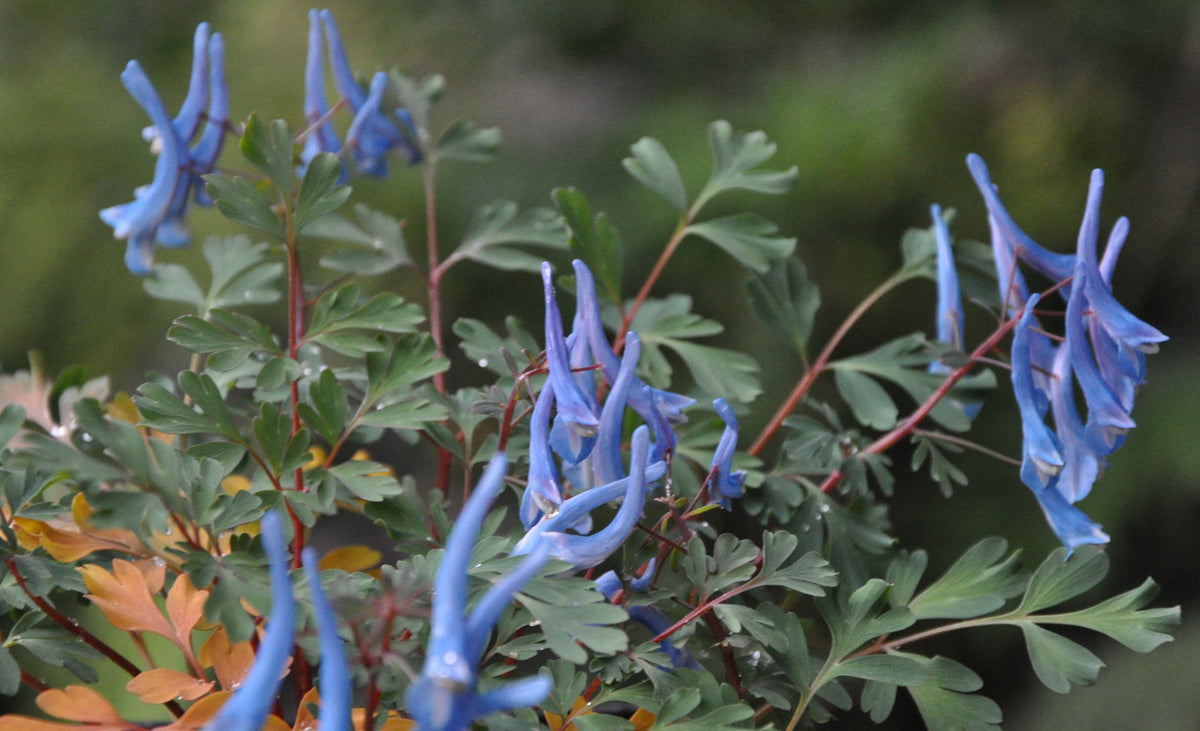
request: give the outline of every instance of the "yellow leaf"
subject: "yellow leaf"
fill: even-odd
[[[162,704],[172,700],[183,700],[192,701],[204,696],[214,687],[212,682],[201,681],[183,672],[166,668],[158,668],[141,673],[126,684],[126,690],[138,696],[142,702],[153,704]]]
[[[250,642],[242,642],[231,645],[224,627],[218,627],[200,647],[199,662],[202,667],[212,667],[222,688],[229,689],[237,687],[244,679],[256,656]]]
[[[339,569],[349,572],[363,571],[377,566],[383,555],[378,551],[362,545],[348,545],[331,550],[319,560],[319,570]]]
[[[111,417],[135,425],[141,422],[141,416],[139,411],[127,392],[121,391],[115,395],[111,402],[105,406],[105,413]]]
[[[126,726],[113,706],[98,692],[86,686],[78,685],[70,685],[63,689],[51,689],[44,691],[37,696],[35,701],[39,708],[49,715],[67,720],[96,724],[119,724]]]
[[[647,731],[655,725],[657,719],[656,715],[643,708],[638,708],[631,717],[630,720],[634,727],[635,731]]]
[[[224,491],[231,496],[243,491],[249,490],[251,485],[250,480],[245,476],[236,474],[232,474],[222,479],[221,485]]]
[[[159,609],[152,596],[151,585],[155,583],[161,589],[164,567],[158,565],[159,571],[155,571],[154,565],[150,566],[145,575],[132,563],[119,559],[114,559],[111,573],[94,564],[78,567],[91,594],[85,595],[99,608],[114,627],[128,631],[149,631],[173,640],[173,629]]]
[[[319,446],[315,445],[309,448],[308,452],[310,456],[310,460],[302,466],[302,470],[306,471],[321,467],[323,466],[328,455],[325,449]]]

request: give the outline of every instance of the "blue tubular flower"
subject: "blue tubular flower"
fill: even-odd
[[[1104,544],[1109,542],[1110,537],[1104,533],[1100,525],[1092,521],[1081,511],[1069,503],[1057,489],[1035,490],[1034,492],[1049,524],[1056,535],[1069,552],[1082,545],[1089,544]]]
[[[312,548],[305,548],[300,555],[311,592],[320,645],[320,660],[319,673],[321,709],[319,718],[321,731],[352,731],[351,715],[352,684],[342,642],[339,636],[335,614],[321,587],[316,554]]]
[[[1011,352],[1011,375],[1015,397],[1021,414],[1024,438],[1021,476],[1026,485],[1037,491],[1050,487],[1064,464],[1059,440],[1043,421],[1044,410],[1039,405],[1047,401],[1046,395],[1037,393],[1033,378],[1033,364],[1031,358],[1031,329],[1034,325],[1033,309],[1039,300],[1039,296],[1035,294],[1029,298],[1024,313],[1014,330]]]
[[[557,406],[557,415],[550,442],[554,450],[567,461],[577,464],[589,455],[592,450],[600,423],[594,412],[594,406],[590,404],[572,375],[563,331],[561,315],[556,301],[550,263],[543,262],[541,270],[544,285],[546,357],[550,381],[553,385]]]
[[[226,126],[229,114],[228,91],[224,74],[224,47],[223,38],[219,32],[210,38],[208,45],[210,99],[205,127],[200,139],[190,152],[191,187],[195,192],[195,201],[201,205],[211,205],[212,201],[207,193],[202,176],[212,172],[219,157],[226,137]]]
[[[308,165],[315,156],[323,152],[338,153],[342,147],[331,122],[324,118],[330,113],[324,90],[324,55],[319,11],[312,8],[309,12],[309,30],[305,72],[305,98],[304,109],[306,125],[318,125],[310,130],[300,156],[301,165],[298,173],[302,176]],[[343,163],[342,180],[346,177]]]
[[[602,411],[597,441],[592,456],[592,465],[596,480],[600,484],[615,482],[625,476],[621,453],[622,430],[627,399],[640,355],[640,340],[636,332],[630,331],[627,337],[625,350],[617,376],[607,397]]]
[[[471,552],[488,509],[502,486],[507,462],[502,452],[492,459],[451,531],[434,583],[430,638],[422,674],[407,693],[407,709],[423,731],[458,731],[469,728],[474,720],[491,712],[529,706],[541,702],[551,690],[552,681],[544,675],[513,682],[482,694],[476,693],[477,667],[494,623],[515,592],[549,560],[545,551],[536,551],[515,570],[488,591],[470,615],[466,615],[467,577]]]
[[[1063,466],[1055,487],[1070,504],[1085,498],[1106,463],[1104,456],[1110,451],[1082,422],[1077,409],[1070,361],[1071,349],[1066,345],[1057,350],[1053,371],[1054,379],[1050,397],[1056,432],[1062,445]]]
[[[590,512],[598,507],[622,497],[630,492],[630,483],[640,478],[632,474],[615,482],[593,488],[565,500],[556,511],[545,516],[529,529],[512,550],[512,555],[522,555],[530,553],[537,549],[543,544],[546,534],[560,532],[579,527],[584,520],[590,521]],[[667,466],[662,460],[648,464],[642,483],[648,485],[660,479],[666,474]]]
[[[632,532],[643,511],[647,490],[647,460],[649,449],[649,429],[642,425],[635,431],[632,441],[630,475],[625,481],[626,488],[623,502],[609,525],[591,535],[574,535],[549,529],[549,525],[541,533],[541,541],[537,541],[532,551],[545,544],[553,556],[573,564],[578,568],[589,568],[598,564],[619,548]],[[571,499],[578,500],[599,492],[605,488],[595,488]],[[571,500],[563,504],[562,514]],[[574,521],[568,523],[564,522],[566,526],[573,525]]]
[[[1123,442],[1125,432],[1134,427],[1135,423],[1118,397],[1102,377],[1088,342],[1084,322],[1089,274],[1085,265],[1080,264],[1075,271],[1075,289],[1068,301],[1066,324],[1067,345],[1071,350],[1071,363],[1087,405],[1088,415],[1088,428],[1095,431],[1111,451]]]
[[[694,399],[677,394],[652,388],[635,377],[631,384],[628,397],[628,405],[651,427],[655,442],[651,457],[660,460],[666,451],[673,450],[678,441],[669,425],[687,421],[681,410],[694,403]],[[575,337],[587,339],[592,356],[601,367],[605,380],[611,384],[616,380],[620,367],[620,360],[613,351],[605,336],[593,276],[582,260],[574,260],[573,265],[576,276],[577,304]]]
[[[399,128],[383,114],[377,106],[365,115],[357,142],[353,148],[360,171],[379,177],[387,176],[386,152],[399,148],[406,154],[409,164],[415,164],[421,161],[421,153]],[[324,27],[335,85],[346,100],[352,112],[358,116],[368,102],[369,94],[364,93],[351,72],[337,26],[328,10],[321,10],[320,17]],[[400,110],[396,113],[408,128],[409,134],[415,135],[412,121],[406,111]]]
[[[520,517],[525,528],[530,528],[545,514],[555,510],[563,499],[557,471],[549,445],[549,434],[550,412],[554,402],[553,383],[547,382],[539,395],[530,419],[531,434],[529,451],[530,465],[526,488],[523,494],[520,509]]]
[[[931,214],[934,222],[937,247],[937,274],[938,294],[936,336],[939,342],[951,344],[959,351],[963,350],[963,315],[960,290],[951,244],[949,230],[942,216],[941,206],[934,204],[931,208]],[[935,363],[930,366],[931,372],[944,373],[949,370],[944,364]]]
[[[280,515],[269,511],[261,521],[262,543],[269,560],[272,602],[270,618],[253,665],[241,685],[206,726],[206,731],[259,731],[276,700],[287,663],[292,653],[295,619],[295,605],[288,573],[287,558]]]
[[[987,167],[981,157],[973,153],[967,156],[968,167],[984,199],[993,227],[993,249],[1000,245],[1056,283],[1070,276],[1074,263],[1074,256],[1052,252],[1038,244],[1018,227],[998,197],[995,187],[990,178]],[[1008,293],[1008,286],[1002,288],[1002,297]],[[998,264],[1002,262],[1001,257],[997,257]]]
[[[205,21],[198,25],[194,34],[193,47],[193,61],[190,75],[188,92],[178,114],[173,121],[173,126],[179,138],[186,141],[191,139],[197,130],[208,94],[207,58],[209,39],[209,25]],[[151,125],[142,130],[143,138],[157,146],[161,139],[158,127]]]
[[[155,168],[154,179],[150,185],[136,190],[134,201],[102,210],[99,215],[104,222],[114,228],[114,238],[128,240],[125,260],[128,268],[136,274],[148,274],[153,260],[153,245],[170,211],[177,189],[188,186],[183,164],[188,159],[188,150],[176,133],[173,124],[152,84],[136,61],[130,61],[120,78],[131,95],[148,114],[157,130],[162,146]]]
[[[739,498],[743,495],[746,476],[745,470],[733,470],[732,463],[738,439],[738,420],[732,409],[722,397],[713,401],[715,410],[725,423],[725,428],[713,456],[710,471],[713,475],[710,487],[710,502],[714,502],[729,510],[731,498]]]

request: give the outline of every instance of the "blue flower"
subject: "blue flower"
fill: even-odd
[[[337,26],[328,10],[321,10],[320,16],[325,32],[335,86],[345,99],[355,117],[362,115],[359,132],[353,141],[348,140],[347,145],[353,152],[359,168],[362,172],[379,177],[387,176],[386,153],[394,149],[399,149],[405,154],[410,165],[421,161],[421,153],[412,140],[418,134],[411,117],[405,109],[395,110],[396,117],[406,128],[403,132],[380,108],[378,100],[368,107],[370,93],[363,91],[351,72]],[[383,80],[386,85],[386,73]]]
[[[526,487],[523,493],[519,514],[524,526],[529,529],[545,514],[557,509],[563,498],[557,470],[549,444],[549,427],[554,398],[553,384],[548,381],[539,394],[530,418],[530,442],[529,453],[530,465]]]
[[[710,471],[713,475],[710,487],[710,502],[716,503],[729,510],[732,498],[739,498],[743,495],[746,476],[745,470],[733,470],[732,463],[738,439],[738,420],[732,409],[722,397],[713,401],[715,410],[725,423],[725,428],[713,456]]]
[[[321,31],[320,12],[312,8],[309,12],[309,30],[305,72],[305,96],[304,111],[306,124],[309,128],[300,157],[301,163],[299,173],[302,177],[308,165],[319,153],[339,153],[341,145],[331,121],[327,118],[330,112],[324,89],[324,55]],[[346,178],[345,164],[343,160],[341,180]]]
[[[342,641],[338,633],[336,617],[330,604],[321,587],[316,554],[312,548],[305,548],[300,555],[311,592],[320,645],[319,685],[321,706],[319,718],[321,731],[349,731],[353,728],[351,720],[352,683]]]
[[[564,335],[561,315],[556,300],[550,263],[543,262],[541,269],[543,281],[545,305],[546,360],[549,371],[549,382],[553,384],[557,408],[557,414],[549,442],[557,453],[570,463],[577,464],[591,453],[600,424],[596,414],[597,406],[587,396],[573,376]]]
[[[1048,396],[1034,385],[1030,343],[1031,328],[1035,327],[1034,308],[1040,299],[1039,295],[1032,294],[1026,304],[1025,309],[1014,331],[1011,353],[1011,380],[1021,417],[1024,437],[1021,476],[1024,483],[1036,491],[1050,486],[1063,466],[1060,441],[1044,421],[1045,410],[1041,405],[1049,402]]]
[[[625,476],[621,452],[622,434],[627,401],[641,349],[640,340],[636,332],[630,331],[627,336],[625,348],[620,367],[603,406],[597,440],[591,459],[594,476],[598,484],[613,482]]]
[[[956,267],[954,262],[949,231],[942,214],[941,207],[935,204],[931,208],[931,214],[934,222],[937,251],[936,264],[938,290],[936,336],[939,342],[952,345],[961,352],[964,348],[962,303]],[[944,373],[949,370],[944,364],[936,363],[931,365],[931,372]]]
[[[1052,252],[1038,244],[1018,227],[999,198],[984,161],[978,155],[971,153],[967,158],[968,167],[985,201],[993,234],[993,244],[1001,287],[1001,299],[1008,308],[1019,308],[1027,296],[1024,282],[1016,268],[1014,258],[1024,262],[1054,282],[1059,282],[1071,276],[1075,260],[1071,255]]]
[[[492,501],[502,487],[507,463],[502,452],[492,459],[451,531],[434,583],[430,635],[423,672],[407,693],[407,710],[423,731],[458,731],[469,728],[473,721],[492,712],[530,706],[541,702],[551,690],[552,682],[548,677],[538,676],[509,683],[481,694],[477,689],[477,666],[485,649],[494,624],[515,593],[543,567],[549,557],[545,550],[536,551],[486,593],[469,615],[466,611],[468,580],[467,575],[472,549]]]
[[[194,55],[189,91],[175,120],[170,119],[158,94],[136,61],[130,61],[122,75],[122,81],[133,97],[147,112],[153,124],[142,133],[159,153],[152,184],[135,189],[135,201],[101,210],[100,218],[114,228],[114,238],[127,240],[126,265],[135,274],[148,274],[153,261],[154,243],[169,247],[180,247],[189,243],[190,238],[183,220],[189,196],[194,189],[197,202],[207,206],[211,202],[204,191],[201,176],[211,172],[222,148],[228,114],[228,95],[224,77],[224,45],[220,33],[209,36],[207,23],[197,27],[194,39]],[[204,132],[196,146],[189,150],[188,145],[197,132],[206,99],[209,106]]]
[[[554,557],[572,563],[578,568],[589,568],[598,564],[619,548],[632,532],[642,513],[649,486],[665,474],[667,465],[663,462],[648,463],[649,443],[649,430],[644,425],[634,431],[629,476],[591,489],[564,501],[555,513],[546,515],[528,531],[513,549],[513,555],[534,554],[540,551],[548,551]],[[606,527],[590,535],[572,535],[564,532],[575,526],[593,510],[622,496],[624,500],[613,519]]]
[[[687,421],[681,410],[695,402],[690,397],[652,388],[634,376],[629,389],[628,404],[650,427],[654,435],[653,460],[662,459],[665,453],[674,449],[677,441],[670,425]],[[603,326],[593,276],[584,262],[576,259],[573,264],[576,275],[577,304],[575,337],[587,341],[593,358],[600,366],[605,380],[612,385],[618,376],[621,361],[608,343]]]
[[[270,617],[253,665],[242,683],[205,728],[211,731],[259,731],[276,700],[287,663],[292,654],[295,619],[295,603],[288,574],[288,563],[280,516],[274,512],[268,512],[261,521],[262,543],[269,560],[272,603]]]
[[[136,61],[130,61],[120,78],[131,95],[148,114],[157,129],[162,148],[159,154],[152,184],[136,189],[134,201],[105,209],[100,212],[101,219],[113,228],[115,238],[128,240],[125,260],[128,268],[136,274],[148,274],[153,260],[153,244],[159,237],[159,229],[165,225],[165,231],[175,231],[178,221],[167,221],[177,190],[187,188],[188,180],[184,165],[188,155],[186,146],[176,133],[173,124],[152,84]]]

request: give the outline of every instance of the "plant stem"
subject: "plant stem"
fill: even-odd
[[[436,199],[436,158],[431,156],[424,168],[424,185],[428,266],[427,287],[430,332],[435,344],[436,356],[445,357],[440,294],[440,282],[445,270],[440,266],[439,257]],[[438,465],[436,485],[444,494],[449,487],[450,471],[452,464],[452,454],[441,445],[437,445]],[[433,375],[433,384],[438,393],[446,394],[445,372],[439,372]]]
[[[911,272],[903,270],[893,275],[876,287],[844,320],[818,356],[808,368],[787,398],[748,450],[750,455],[758,455],[807,394],[818,377],[824,372],[833,352],[850,330],[875,303],[893,289],[914,276]]]

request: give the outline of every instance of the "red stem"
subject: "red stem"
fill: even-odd
[[[35,595],[31,592],[16,565],[15,558],[10,556],[5,563],[24,593],[52,620],[112,661],[132,677],[138,676],[141,672],[134,664],[109,645],[85,629],[75,620],[63,614],[43,598]],[[165,705],[174,716],[181,717],[184,710],[174,701],[169,701]]]

